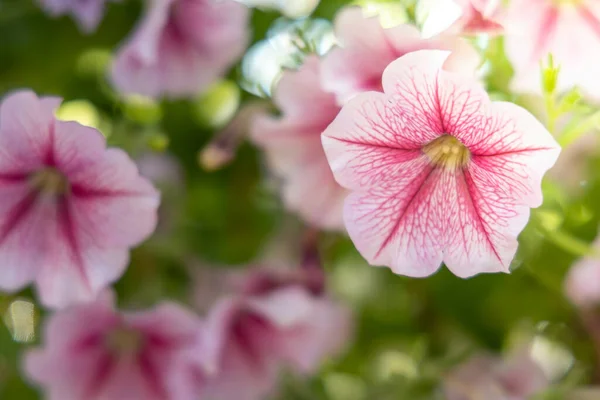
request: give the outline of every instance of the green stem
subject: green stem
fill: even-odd
[[[557,230],[552,231],[543,229],[541,229],[544,236],[548,240],[569,253],[579,256],[590,256],[592,255],[598,257],[600,254],[587,243],[563,231]]]
[[[600,111],[598,111],[589,116],[582,121],[569,126],[562,132],[558,138],[559,143],[562,147],[566,147],[576,141],[580,136],[589,132],[600,125]]]
[[[555,101],[555,97],[554,93],[546,93],[544,97],[545,97],[545,101],[547,117],[548,119],[547,123],[547,127],[550,133],[554,134],[556,127],[556,121],[557,113]]]

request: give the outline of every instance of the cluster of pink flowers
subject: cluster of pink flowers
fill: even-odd
[[[311,223],[326,228],[339,227],[339,215],[343,214],[344,225],[357,248],[371,264],[389,266],[397,273],[412,276],[429,276],[444,262],[457,276],[466,277],[483,272],[507,272],[517,248],[517,236],[528,221],[530,207],[537,207],[542,203],[541,178],[557,159],[560,148],[541,123],[525,110],[511,103],[491,102],[475,77],[478,60],[477,53],[459,37],[445,34],[429,39],[422,39],[417,28],[407,24],[384,30],[377,18],[365,18],[358,7],[341,11],[335,22],[340,45],[321,60],[309,58],[299,71],[285,73],[275,92],[275,102],[283,112],[282,118],[262,117],[256,119],[253,137],[266,151],[270,164],[284,180],[284,198],[289,208],[297,211]],[[332,177],[319,144],[321,139]],[[348,197],[336,183],[351,193]],[[345,197],[342,212],[340,197]]]
[[[380,90],[382,73],[389,63],[412,51],[420,49],[436,49],[453,50],[453,54],[446,63],[447,68],[473,75],[479,61],[478,53],[468,43],[456,37],[438,37],[424,40],[415,26],[407,24],[384,30],[377,17],[366,17],[359,7],[350,7],[339,12],[335,20],[335,28],[340,47],[333,49],[321,61],[315,56],[309,57],[298,71],[286,71],[275,89],[274,101],[282,113],[281,118],[262,114],[257,117],[252,127],[252,139],[265,151],[270,167],[283,181],[282,191],[285,204],[291,210],[295,211],[311,224],[321,228],[342,230],[344,225],[342,219],[343,202],[348,192],[335,181],[325,156],[321,142],[321,135],[338,114],[346,101],[360,92],[372,90]]]
[[[236,281],[235,293],[218,301],[204,320],[177,304],[163,303],[150,310],[138,312],[121,312],[115,309],[113,295],[104,291],[97,299],[56,313],[46,323],[42,346],[27,353],[24,368],[31,381],[44,389],[49,399],[74,400],[104,399],[157,400],[259,400],[276,389],[278,376],[284,368],[298,374],[314,373],[324,358],[337,355],[346,345],[351,328],[349,311],[326,296],[323,290],[322,278],[304,270],[289,272],[267,269],[258,269]]]
[[[273,91],[273,102],[281,115],[275,116],[260,107],[251,122],[250,139],[264,151],[271,172],[280,179],[283,204],[314,228],[346,232],[358,250],[371,265],[389,267],[394,273],[414,277],[430,276],[443,265],[462,279],[481,273],[508,272],[518,247],[517,238],[529,220],[530,210],[543,204],[541,181],[562,151],[550,131],[529,112],[514,103],[491,100],[480,79],[481,55],[464,36],[503,34],[506,54],[514,70],[510,88],[519,93],[541,92],[541,64],[551,52],[560,66],[558,93],[580,86],[589,99],[600,99],[600,81],[594,76],[600,64],[600,6],[598,1],[512,0],[507,8],[499,0],[422,0],[417,11],[425,21],[422,29],[410,23],[384,28],[378,17],[366,17],[360,7],[343,8],[333,21],[337,45],[323,57],[308,55],[298,70],[286,70]],[[41,303],[60,310],[48,319],[42,348],[28,353],[25,368],[32,381],[46,390],[49,399],[164,399],[255,400],[272,392],[283,368],[302,374],[315,372],[324,357],[339,354],[351,330],[348,310],[328,298],[320,271],[299,270],[285,273],[262,270],[245,277],[230,296],[221,299],[204,319],[178,305],[164,304],[145,312],[118,312],[106,288],[121,277],[128,263],[130,249],[150,237],[156,226],[160,195],[124,151],[106,147],[106,139],[95,129],[59,120],[53,115],[62,100],[21,91],[5,96],[0,107],[0,290],[13,293],[34,282]],[[249,8],[233,0],[148,0],[142,19],[116,52],[109,78],[118,93],[171,98],[196,96],[225,75],[244,53],[250,40]],[[464,368],[484,374],[481,395],[488,399],[523,398],[548,383],[536,375],[524,386],[510,384],[516,372],[480,358]],[[566,291],[574,303],[585,308],[600,303],[600,262],[584,257],[570,272]],[[106,0],[40,0],[43,7],[54,15],[72,13],[87,33],[99,26]],[[281,2],[249,2],[285,9]],[[449,386],[448,399],[462,398]]]

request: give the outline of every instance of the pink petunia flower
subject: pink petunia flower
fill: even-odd
[[[126,94],[139,94],[154,97],[166,96],[171,97],[180,97],[193,96],[224,75],[227,71],[242,55],[249,39],[249,31],[248,26],[249,12],[246,7],[230,0],[152,0],[145,16],[130,39],[118,51],[112,70],[112,80],[117,89]]]
[[[329,299],[314,279],[292,271],[280,272],[265,269],[254,272],[239,283],[237,295],[221,299],[209,314],[202,353],[206,355],[205,367],[213,373],[206,375],[201,398],[207,400],[259,400],[275,390],[278,373],[284,366],[298,373],[308,374],[314,373],[324,359],[338,354],[346,346],[351,330],[349,310]]]
[[[67,14],[71,14],[76,20],[81,30],[86,33],[90,33],[96,30],[104,15],[105,4],[108,0],[39,0],[42,8],[49,14],[53,16],[58,16]],[[114,3],[122,0],[110,0]]]
[[[596,57],[600,49],[600,4],[594,0],[572,1],[524,0],[512,0],[506,18],[506,26],[505,51],[516,73],[511,84],[513,89],[519,92],[541,93],[540,63],[547,59],[548,54],[552,54],[556,63],[560,65],[560,71],[557,90],[562,91],[567,90],[576,85],[580,86],[583,92],[594,98],[600,98],[600,84],[595,73],[600,67],[600,58]]]
[[[195,316],[178,305],[164,303],[153,309],[141,312],[120,312],[114,309],[111,295],[102,294],[96,301],[61,311],[50,317],[46,324],[42,347],[28,352],[25,357],[24,370],[29,379],[44,390],[48,400],[193,400],[198,398],[197,386],[194,381],[185,381],[182,377],[191,375],[187,369],[190,365],[191,353],[200,337],[201,323]]]
[[[408,54],[391,64],[383,74],[383,93],[371,92],[358,95],[343,107],[339,115],[323,134],[323,146],[336,180],[343,186],[353,191],[345,201],[344,219],[349,234],[357,248],[370,264],[388,266],[396,273],[416,277],[428,276],[436,271],[442,262],[457,276],[467,277],[484,272],[507,272],[518,245],[516,238],[528,221],[530,208],[542,204],[541,179],[558,157],[560,148],[550,134],[529,112],[511,103],[490,101],[486,92],[475,82],[441,69],[449,53],[437,50],[423,50]]]
[[[325,90],[336,94],[338,101],[342,104],[357,93],[374,90],[381,91],[381,78],[384,70],[390,63],[403,55],[416,50],[425,49],[451,50],[452,54],[446,62],[445,69],[464,73],[469,76],[473,75],[481,60],[475,49],[465,41],[455,36],[442,36],[430,39],[422,38],[417,28],[409,23],[386,29],[382,27],[378,17],[365,17],[360,7],[348,7],[339,12],[335,19],[335,30],[340,46],[330,51],[323,60],[322,75],[322,83]]]
[[[282,113],[281,118],[263,114],[256,117],[251,129],[251,139],[265,151],[269,166],[283,181],[283,199],[286,207],[302,216],[304,220],[315,226],[327,229],[343,229],[342,214],[342,207],[347,191],[339,186],[334,179],[324,154],[320,138],[321,134],[333,120],[340,110],[333,95],[324,91],[320,83],[319,60],[315,55],[306,59],[302,67],[297,71],[288,70],[283,75],[274,93],[274,101]]]
[[[34,281],[42,302],[47,306],[62,307],[75,302],[94,299],[98,292],[121,276],[128,262],[129,248],[138,244],[152,233],[156,225],[159,195],[150,183],[139,176],[136,166],[122,149],[107,149],[104,137],[96,130],[76,123],[56,120],[53,113],[62,100],[54,97],[38,97],[31,91],[20,91],[6,97],[0,107],[0,290],[15,291]]]
[[[441,33],[452,34],[464,34],[468,35],[487,34],[495,35],[501,33],[504,29],[502,23],[503,14],[502,3],[500,0],[423,0],[418,3],[417,13],[424,21],[422,29],[425,36],[429,37],[437,35]]]
[[[576,305],[582,307],[593,307],[600,304],[600,261],[595,254],[579,260],[572,266],[567,275],[565,283],[565,292],[568,298]],[[593,244],[593,248],[597,251],[600,247],[600,237],[598,237]]]
[[[531,358],[529,353],[521,349],[505,359],[487,355],[478,355],[459,366],[444,379],[444,392],[446,400],[470,400],[474,399],[497,400],[524,400],[546,388],[550,384],[541,367]]]

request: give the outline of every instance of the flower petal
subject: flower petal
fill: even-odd
[[[494,184],[496,176],[473,165],[468,168],[453,175],[453,179],[447,182],[452,197],[446,199],[444,214],[446,242],[444,252],[444,263],[455,275],[465,278],[479,273],[500,272],[509,272],[509,268],[518,246],[516,238],[529,219],[529,207],[523,205],[514,194],[500,191]]]
[[[101,290],[118,279],[123,273],[128,263],[129,257],[129,248],[116,248],[104,249],[96,247],[93,243],[89,243],[88,238],[75,236],[80,232],[74,232],[72,227],[66,222],[57,222],[55,226],[48,229],[50,235],[47,252],[44,261],[44,267],[40,272],[36,279],[37,290],[41,301],[45,306],[55,308],[64,308],[72,304],[93,300]]]
[[[420,119],[420,114],[413,113],[411,109],[403,109],[404,105],[392,106],[384,94],[369,92],[355,97],[346,104],[335,119],[322,135],[322,142],[328,160],[337,182],[349,189],[361,190],[382,184],[395,184],[402,181],[406,166],[422,156],[421,143],[431,141],[438,136],[433,130],[423,129],[416,119]]]
[[[0,106],[0,167],[3,173],[31,172],[39,168],[51,153],[51,145],[55,110],[60,104],[61,98],[47,97],[38,98],[32,91],[16,91],[4,98]],[[10,155],[6,150],[10,148]]]
[[[511,194],[514,198],[531,207],[539,207],[542,202],[541,182],[545,172],[553,166],[557,159],[561,150],[559,145],[541,123],[527,111],[511,103],[503,102],[494,102],[489,115],[481,119],[479,124],[474,117],[473,130],[477,129],[486,135],[474,135],[470,149],[473,155],[473,162],[479,167],[486,170],[497,189]],[[474,139],[479,136],[479,141]]]
[[[141,94],[154,97],[167,96],[173,97],[194,95],[204,89],[222,75],[242,54],[248,39],[247,21],[249,14],[245,7],[229,0],[215,2],[203,0],[199,1],[181,0],[156,0],[151,6],[132,36],[119,50],[114,62],[111,75],[113,83],[121,92]]]
[[[312,298],[312,313],[303,325],[286,332],[278,344],[279,350],[287,361],[292,363],[293,367],[304,373],[314,373],[325,358],[338,355],[344,348],[352,331],[351,315],[348,309],[325,298]]]
[[[312,307],[310,294],[300,286],[296,287],[292,287],[275,290],[262,296],[249,299],[248,306],[255,312],[264,317],[278,329],[285,329],[305,320],[311,315]]]
[[[130,247],[138,244],[150,236],[156,227],[158,215],[157,210],[160,200],[160,196],[156,190],[146,179],[139,176],[136,166],[123,151],[116,149],[108,149],[102,160],[96,164],[94,168],[89,168],[77,176],[74,180],[78,186],[74,186],[71,203],[74,222],[79,226],[84,227],[87,234],[100,246]]]
[[[30,192],[30,188],[27,182],[2,182],[0,190],[0,244],[0,289],[7,291],[16,291],[34,280],[42,265],[47,234],[47,228],[55,214],[53,206],[35,201]]]
[[[443,180],[441,171],[430,167],[428,161],[423,157],[415,160],[403,169],[404,174],[395,188],[372,188],[365,192],[352,192],[345,201],[344,218],[348,232],[357,249],[370,264],[376,266],[390,266],[394,272],[408,276],[419,277],[431,275],[440,267],[443,259],[444,231],[442,210],[447,206],[445,202],[450,191]]]

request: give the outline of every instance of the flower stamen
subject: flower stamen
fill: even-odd
[[[444,134],[423,146],[422,151],[430,160],[434,166],[446,168],[451,170],[455,170],[467,166],[470,160],[470,153],[466,146],[453,136],[452,135]]]
[[[137,354],[142,348],[144,344],[144,338],[140,332],[131,328],[121,327],[112,331],[106,336],[105,343],[108,349],[112,352],[119,355],[130,354]]]
[[[69,181],[63,173],[52,167],[46,167],[32,174],[30,178],[30,184],[36,189],[43,193],[51,195],[64,195],[69,191],[70,187]]]

